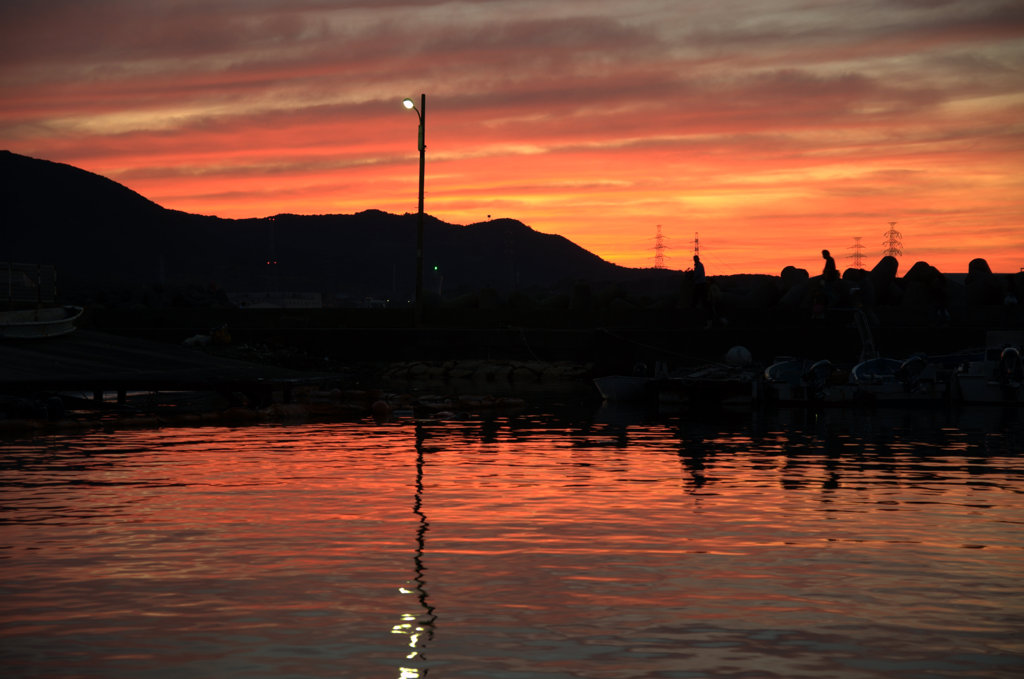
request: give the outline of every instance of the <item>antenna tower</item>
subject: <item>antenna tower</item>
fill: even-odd
[[[700,253],[698,232],[695,232],[694,241],[694,255],[698,257]]]
[[[664,243],[664,239],[661,225],[657,225],[657,234],[655,240],[655,261],[654,268],[659,269],[665,269],[664,258],[665,260],[664,251],[667,247]]]
[[[883,244],[883,256],[889,256],[898,257],[902,255],[902,235],[895,227],[896,222],[889,222],[890,229],[886,232]]]
[[[853,268],[862,269],[863,257],[862,251],[865,247],[861,242],[862,237],[859,236],[854,238],[854,244],[848,249],[852,249],[855,251],[849,256],[853,261]]]

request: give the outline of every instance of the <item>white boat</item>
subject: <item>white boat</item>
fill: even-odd
[[[943,374],[934,363],[919,355],[903,360],[881,357],[868,358],[859,362],[848,372],[835,369],[829,360],[781,359],[765,369],[763,386],[764,398],[768,403],[832,406],[883,405],[939,403],[948,394],[948,373]]]
[[[75,306],[58,307],[5,311],[0,311],[0,338],[7,339],[35,339],[65,335],[73,332],[76,328],[75,321],[81,316],[83,308]]]
[[[935,363],[928,361],[923,355],[916,355],[904,360],[889,358],[872,358],[857,364],[850,372],[850,384],[855,387],[855,399],[873,402],[897,402],[901,403],[916,402],[938,402],[947,396],[948,375],[944,377],[939,372]]]
[[[976,356],[961,363],[955,373],[956,394],[963,403],[976,404],[1024,403],[1024,362],[1022,362],[1022,344],[1024,344],[1024,333],[993,332],[988,334],[985,350]]]

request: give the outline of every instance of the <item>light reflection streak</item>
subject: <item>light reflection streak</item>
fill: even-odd
[[[427,645],[433,638],[434,626],[437,617],[434,608],[429,602],[425,585],[423,557],[425,549],[425,536],[430,526],[422,509],[424,458],[424,448],[423,444],[426,434],[422,424],[417,423],[415,427],[416,476],[413,512],[419,519],[416,534],[416,548],[413,559],[414,563],[414,578],[398,589],[402,595],[415,595],[421,612],[413,613],[403,613],[400,617],[401,622],[392,628],[392,633],[408,635],[409,639],[408,645],[410,650],[405,657],[405,662],[399,668],[399,679],[416,679],[427,676],[429,669],[425,666],[426,660],[425,650]]]

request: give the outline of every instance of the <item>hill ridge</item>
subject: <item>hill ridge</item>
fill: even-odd
[[[234,291],[303,290],[335,296],[411,298],[414,285],[416,213],[394,214],[371,208],[352,214],[300,215],[286,213],[260,218],[230,219],[187,213],[165,208],[118,182],[74,166],[3,151],[0,155],[0,209],[4,215],[2,259],[56,264],[66,288],[93,289],[155,285],[206,285]],[[540,233],[518,220],[507,218],[456,226],[429,215],[425,215],[424,288],[436,293],[492,288],[500,292],[568,284],[576,280],[624,283],[649,278],[652,270],[624,268],[606,261],[560,235]],[[670,272],[659,270],[652,275],[660,279]]]

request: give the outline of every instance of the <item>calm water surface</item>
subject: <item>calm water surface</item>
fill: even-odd
[[[442,422],[351,423],[103,432],[0,441],[0,664],[6,677],[155,677],[722,678],[1024,677],[1024,412],[978,411],[951,416],[916,412],[738,415],[731,418],[645,417],[605,409],[575,415],[523,414]]]

